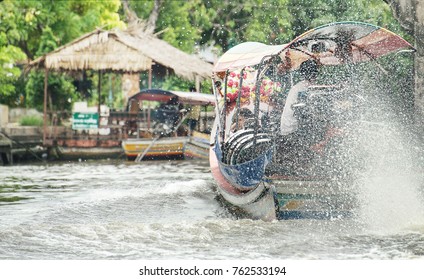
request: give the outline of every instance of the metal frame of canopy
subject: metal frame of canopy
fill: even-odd
[[[177,97],[181,103],[192,105],[215,105],[215,100],[213,95],[204,93],[194,92],[170,91],[158,89],[146,89],[139,92],[132,96],[129,100],[135,99],[140,100],[157,101],[161,102],[165,102],[169,101],[173,97]]]
[[[144,89],[131,97],[128,101],[128,112],[131,100],[146,101],[156,101],[162,103],[166,103],[173,98],[178,98],[178,103],[190,105],[200,105],[202,106],[215,105],[215,99],[212,94],[208,94],[197,92],[167,91],[169,90],[155,89]],[[149,105],[147,117],[148,126],[150,129],[150,105]]]
[[[348,63],[356,63],[370,60],[403,49],[408,49],[415,51],[414,47],[404,39],[398,35],[384,28],[376,26],[371,24],[358,22],[336,22],[314,28],[302,34],[287,44],[281,45],[267,45],[257,42],[248,42],[242,43],[232,48],[222,55],[214,66],[213,71],[216,74],[235,69],[241,69],[248,66],[255,66],[278,55],[283,59],[290,60],[290,69],[296,69],[303,61],[312,57],[318,60],[324,65],[333,65],[342,64],[348,62],[341,60],[343,53],[340,53],[340,44],[345,42],[343,36],[351,36],[350,40],[352,60]],[[326,46],[326,51],[315,52],[311,49],[313,45],[325,41],[332,44]],[[340,42],[339,47],[336,42]]]

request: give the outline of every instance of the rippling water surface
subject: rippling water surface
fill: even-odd
[[[411,203],[399,200],[403,207],[397,207],[395,200],[387,213],[380,209],[374,216],[374,220],[357,218],[345,220],[300,220],[267,222],[242,219],[233,216],[219,203],[207,162],[197,161],[145,161],[139,164],[129,162],[97,161],[20,165],[0,167],[0,259],[79,260],[93,259],[97,260],[108,259],[327,259],[411,259],[422,258],[424,253],[424,214],[419,199]],[[395,187],[401,188],[405,182],[400,180]],[[374,195],[382,197],[387,197],[384,192]],[[389,219],[377,219],[380,214]]]

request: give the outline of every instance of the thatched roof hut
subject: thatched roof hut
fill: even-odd
[[[44,68],[67,71],[96,70],[123,72],[139,72],[151,70],[152,65],[158,64],[173,71],[178,76],[191,81],[208,79],[212,72],[212,65],[196,56],[184,52],[174,47],[168,43],[151,35],[140,33],[134,35],[125,31],[109,31],[97,29],[51,52],[46,54],[30,63],[30,68]]]
[[[140,32],[133,34],[127,31],[109,31],[97,29],[59,48],[36,59],[29,64],[29,68],[45,68],[44,93],[44,124],[43,143],[46,143],[47,127],[47,88],[48,74],[49,70],[68,71],[99,70],[99,80],[102,72],[138,73],[144,71],[149,71],[149,87],[151,87],[152,66],[159,65],[172,71],[176,75],[188,80],[194,81],[197,89],[200,81],[210,78],[212,71],[212,65],[193,55],[186,53],[151,35]],[[99,94],[98,112],[100,113],[100,96]],[[99,93],[101,83],[99,83]]]

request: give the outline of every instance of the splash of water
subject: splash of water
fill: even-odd
[[[382,233],[394,233],[419,227],[424,227],[424,206],[422,193],[423,177],[411,148],[412,144],[407,141],[406,135],[398,125],[392,124],[385,124],[379,123],[363,123],[359,129],[358,141],[361,151],[358,155],[361,159],[361,166],[357,175],[356,186],[359,206],[358,217],[370,230]]]

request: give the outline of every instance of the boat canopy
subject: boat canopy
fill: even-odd
[[[248,42],[237,45],[223,54],[214,67],[214,73],[221,73],[227,70],[240,69],[249,66],[253,66],[259,64],[265,56],[270,56],[267,60],[278,55],[288,70],[294,70],[298,68],[302,62],[312,58],[316,60],[322,65],[335,65],[351,63],[356,63],[373,60],[379,57],[402,50],[415,51],[414,47],[405,40],[396,34],[384,28],[370,24],[358,22],[336,22],[315,28],[306,32],[285,45],[271,46],[256,42]]]
[[[148,101],[157,101],[163,103],[169,102],[172,98],[178,98],[178,102],[183,104],[192,105],[215,105],[215,99],[212,94],[208,94],[196,92],[169,91],[158,89],[146,89],[141,91],[129,98],[129,102],[134,99],[141,101],[145,100]]]
[[[259,64],[264,57],[275,55],[281,52],[287,45],[267,45],[262,43],[256,42],[246,42],[238,45],[232,48],[222,55],[215,65],[213,71],[216,72],[222,72],[227,70],[240,69],[249,66],[253,66]]]

